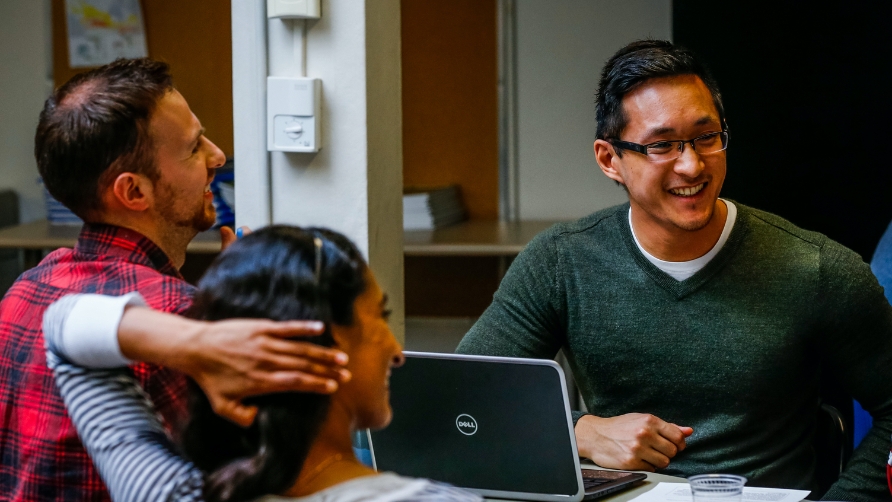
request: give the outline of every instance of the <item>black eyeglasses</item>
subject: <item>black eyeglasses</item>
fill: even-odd
[[[699,155],[706,155],[723,151],[727,148],[729,137],[727,131],[708,133],[689,140],[672,140],[660,141],[644,145],[618,140],[607,140],[611,144],[617,148],[630,150],[645,155],[650,162],[664,162],[678,159],[682,154],[686,144],[690,144],[694,151]]]

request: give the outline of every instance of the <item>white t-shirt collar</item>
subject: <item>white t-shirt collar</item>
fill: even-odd
[[[737,212],[736,206],[728,200],[721,199],[725,204],[727,208],[727,215],[723,230],[717,242],[707,253],[700,257],[693,260],[680,262],[673,262],[661,260],[648,253],[641,245],[635,233],[631,217],[631,206],[628,215],[630,228],[637,247],[646,258],[657,267],[664,272],[679,281],[683,281],[692,276],[701,269],[715,257],[727,241],[736,220]]]

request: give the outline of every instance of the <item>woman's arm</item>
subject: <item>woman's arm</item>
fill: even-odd
[[[115,502],[202,501],[202,475],[193,465],[180,457],[160,421],[148,396],[143,392],[128,369],[90,370],[70,363],[59,341],[58,330],[49,329],[46,337],[48,366],[54,373],[56,382],[71,418],[86,449]],[[44,319],[45,325],[62,323],[74,304],[73,299],[55,303],[47,312]]]
[[[231,319],[212,322],[198,321],[146,308],[137,292],[118,297],[90,294],[69,295],[56,302],[65,307],[49,308],[59,313],[44,319],[44,335],[53,340],[69,362],[88,368],[107,368],[120,367],[135,361],[149,362],[180,371],[192,377],[208,397],[215,411],[231,421],[246,426],[252,422],[256,409],[241,403],[242,399],[251,395],[288,391],[330,393],[351,376],[344,366],[348,360],[342,351],[292,339],[320,334],[324,327],[319,321],[289,321],[277,322],[261,319]]]

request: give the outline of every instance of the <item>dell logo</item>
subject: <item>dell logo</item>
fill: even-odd
[[[475,419],[469,415],[465,414],[460,414],[456,419],[456,425],[458,429],[462,434],[470,436],[477,432],[477,423]]]

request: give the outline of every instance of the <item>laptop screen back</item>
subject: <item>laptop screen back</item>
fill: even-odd
[[[392,471],[402,475],[434,479],[491,495],[497,492],[548,494],[574,498],[580,491],[578,461],[571,438],[573,424],[568,421],[566,390],[559,367],[550,361],[512,360],[497,358],[407,353],[406,364],[392,371],[390,386],[394,419],[387,429],[371,433],[373,455],[378,471]]]

